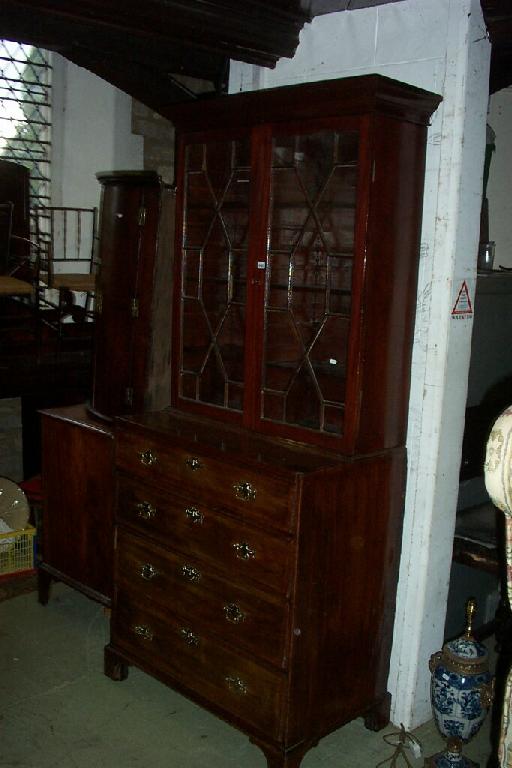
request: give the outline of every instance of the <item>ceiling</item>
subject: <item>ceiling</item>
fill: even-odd
[[[493,93],[512,84],[512,4],[510,0],[481,0],[482,7],[490,40],[492,45],[490,84],[490,92]]]
[[[156,111],[164,111],[166,106],[212,92],[222,93],[226,91],[230,58],[272,68],[281,57],[292,57],[298,44],[300,30],[316,16],[335,11],[347,11],[401,0],[144,0],[73,0],[1,0],[0,38],[35,44],[57,52],[76,64],[86,68],[120,88]],[[508,0],[480,0],[492,44],[491,93],[512,84],[512,3]]]

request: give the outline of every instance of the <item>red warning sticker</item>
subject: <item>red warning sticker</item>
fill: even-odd
[[[462,283],[452,310],[452,318],[461,319],[469,318],[473,316],[473,310],[468,288],[465,279]]]

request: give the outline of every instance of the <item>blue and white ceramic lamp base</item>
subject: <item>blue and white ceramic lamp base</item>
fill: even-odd
[[[462,754],[460,750],[451,749],[449,744],[446,749],[430,757],[425,760],[425,766],[428,768],[479,768],[479,764],[471,760]]]
[[[485,646],[475,640],[471,632],[472,617],[476,609],[475,600],[469,600],[467,608],[467,629],[463,636],[444,645],[443,650],[432,655],[429,666],[431,671],[431,699],[434,716],[437,727],[442,736],[448,740],[446,750],[426,759],[425,765],[431,768],[474,768],[478,765],[462,754],[463,745],[472,739],[480,729],[493,699],[493,678],[489,670],[488,655]]]

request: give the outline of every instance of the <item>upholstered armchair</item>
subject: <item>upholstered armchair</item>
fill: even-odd
[[[494,424],[487,443],[485,463],[485,481],[487,490],[493,502],[505,514],[505,532],[506,576],[508,600],[512,608],[512,405],[498,417]],[[502,713],[499,750],[499,759],[501,768],[512,768],[512,670],[509,670],[505,686]]]

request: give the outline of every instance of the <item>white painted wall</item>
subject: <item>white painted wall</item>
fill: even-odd
[[[52,159],[52,204],[74,207],[89,207],[99,205],[100,187],[96,178],[96,172],[127,169],[138,170],[143,169],[143,138],[131,134],[131,97],[115,88],[100,78],[55,54],[53,58],[53,103],[52,118],[53,122]]]
[[[512,86],[498,92],[491,97],[488,121],[496,134],[496,150],[492,156],[487,193],[489,201],[489,233],[490,239],[496,241],[495,267],[501,265],[512,268]]]
[[[414,342],[408,440],[409,465],[401,566],[389,687],[393,697],[392,720],[411,728],[430,718],[428,658],[442,645],[453,539],[470,347],[472,319],[453,320],[450,314],[464,279],[474,294],[488,95],[489,46],[478,0],[404,0],[398,3],[318,17],[304,29],[295,58],[280,61],[274,71],[232,62],[230,91],[248,90],[314,80],[377,72],[441,94],[444,101],[434,116],[429,131],[417,316]]]

